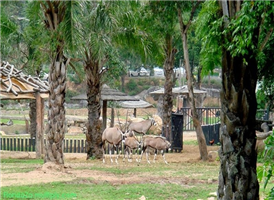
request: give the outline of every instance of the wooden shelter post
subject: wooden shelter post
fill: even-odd
[[[107,101],[105,100],[103,100],[103,129],[104,131],[107,126]]]
[[[37,108],[36,115],[36,126],[37,124],[36,131],[36,158],[43,158],[41,157],[44,152],[43,153],[44,147],[44,99],[42,98],[41,97],[39,92],[37,92],[36,95],[36,110]]]

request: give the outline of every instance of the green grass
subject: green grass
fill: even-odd
[[[1,164],[15,163],[26,164],[43,164],[44,160],[43,162],[43,159],[12,159],[14,158],[5,159],[7,158],[3,159],[2,157],[1,162]]]
[[[191,140],[183,141],[183,145],[198,145],[198,143],[196,139],[195,140]]]
[[[12,158],[8,159],[4,158],[6,159],[1,159],[1,173],[26,173],[35,170],[36,166],[39,165],[43,164],[45,162],[41,159],[14,159]]]
[[[69,182],[56,182],[45,184],[34,185],[26,186],[20,186],[2,187],[1,198],[6,199],[12,195],[26,194],[33,197],[38,195],[43,196],[52,197],[52,199],[88,199],[99,200],[106,199],[104,200],[129,199],[138,199],[142,196],[145,196],[147,200],[152,199],[162,200],[169,199],[186,199],[193,200],[199,198],[204,198],[208,197],[209,191],[215,191],[218,185],[214,184],[198,184],[195,186],[190,186],[182,184],[177,184],[145,183],[138,184],[116,185],[112,185],[108,183],[95,183],[89,179],[79,179]]]
[[[12,120],[13,122],[13,124],[18,125],[25,125],[25,121],[23,120]],[[7,123],[9,120],[10,119],[0,119],[1,123]]]
[[[66,164],[72,166],[71,170],[89,170],[89,172],[100,176],[100,174],[105,177],[109,176],[111,178],[115,177],[115,181],[110,181],[106,178],[99,178],[85,177],[81,178],[74,176],[74,180],[48,183],[35,184],[24,186],[6,186],[1,188],[1,199],[19,199],[19,195],[29,195],[27,197],[37,199],[93,199],[97,200],[106,199],[127,199],[138,200],[142,195],[147,199],[155,199],[159,200],[172,199],[188,199],[192,200],[201,199],[208,199],[209,193],[217,191],[218,181],[219,165],[217,162],[173,163],[167,165],[159,163],[161,159],[159,155],[157,163],[148,165],[143,159],[141,165],[122,163],[121,158],[119,165],[102,164],[100,160],[88,161],[83,161],[65,160]],[[33,171],[44,163],[42,159],[6,159],[1,159],[1,173],[21,173]],[[264,191],[263,184],[260,184],[260,196],[264,198],[274,184],[272,180]],[[129,179],[133,176],[139,179]],[[128,180],[126,183],[121,179]],[[208,182],[208,180],[213,180],[213,182]]]

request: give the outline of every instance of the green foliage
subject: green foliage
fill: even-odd
[[[200,55],[200,64],[203,68],[202,69],[202,75],[204,76],[213,71],[214,68],[221,65],[221,31],[222,23],[223,19],[219,17],[220,8],[216,0],[210,0],[203,3],[202,8],[195,23],[196,29],[196,34],[200,41],[201,39],[202,45]]]
[[[129,91],[135,90],[137,86],[136,80],[135,82],[134,79],[130,79],[128,83],[127,82],[126,86]]]
[[[263,181],[264,185],[264,190],[273,176],[274,168],[274,160],[273,162],[274,154],[274,130],[271,135],[267,137],[265,141],[264,140],[265,145],[265,149],[263,154],[264,156],[263,158],[264,162],[263,166],[259,166],[257,169],[257,174],[259,181]],[[267,199],[269,199],[269,200],[274,198],[274,187],[272,187]]]
[[[73,91],[68,89],[67,91],[66,89],[66,93],[65,100],[67,102],[71,102],[71,98],[74,96],[78,95],[80,93],[77,91]]]
[[[259,57],[259,61],[258,78],[260,80],[258,90],[256,96],[257,94],[257,100],[260,108],[264,109],[264,108],[268,107],[269,109],[273,109],[274,107],[274,103],[273,105],[274,99],[274,84],[273,86],[274,78],[274,59],[273,55],[274,47],[274,34],[272,34],[269,41],[263,50],[258,57]]]

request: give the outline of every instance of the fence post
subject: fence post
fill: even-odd
[[[75,138],[73,144],[74,142],[74,153],[76,153],[76,140]]]
[[[13,138],[14,147],[14,151],[17,151],[16,142],[16,138]]]
[[[7,138],[3,138],[3,150],[7,150],[6,139]]]

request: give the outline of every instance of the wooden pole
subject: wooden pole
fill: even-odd
[[[36,96],[36,110],[37,108],[36,115],[36,158],[41,158],[43,151],[43,128],[44,110],[44,102],[42,98],[41,97],[39,92],[37,92],[35,96]]]
[[[104,131],[107,126],[107,122],[106,124],[107,120],[107,101],[105,100],[103,100],[103,129]]]

